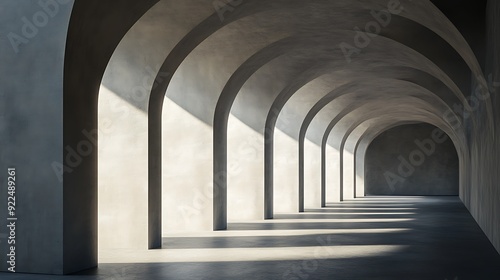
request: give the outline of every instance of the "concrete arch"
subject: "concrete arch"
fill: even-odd
[[[326,173],[326,169],[329,164],[328,163],[338,162],[338,173],[334,173],[334,177],[339,178],[335,180],[334,188],[340,192],[338,199],[343,200],[342,178],[343,174],[342,167],[343,169],[342,162],[343,157],[342,153],[344,148],[345,141],[350,133],[360,124],[366,120],[377,116],[375,112],[379,111],[382,112],[386,112],[386,110],[378,108],[372,105],[371,110],[367,108],[367,114],[360,114],[364,118],[356,120],[353,124],[349,124],[344,130],[338,131],[342,136],[334,142],[330,141],[330,145],[327,146],[328,139],[335,127],[342,122],[346,122],[345,116],[349,115],[354,115],[355,110],[361,110],[359,109],[355,109],[347,114],[340,114],[330,123],[325,132],[322,145],[323,157],[322,155],[323,162],[322,167],[322,171]],[[328,151],[327,147],[331,147],[329,150],[333,152],[334,148],[337,152],[333,161],[327,159],[326,155]],[[328,187],[327,179],[323,176],[322,190],[326,190]],[[433,114],[438,118],[440,110],[434,110]],[[411,106],[405,109],[406,113],[411,110]],[[426,108],[425,103],[420,105],[422,109]],[[414,100],[412,104],[416,105],[419,101]],[[400,109],[396,105],[395,109]],[[386,103],[390,105],[390,102]],[[404,105],[400,106],[404,108]],[[363,107],[369,107],[368,105]],[[395,110],[395,113],[399,111]]]
[[[319,102],[314,105],[306,117],[301,127],[299,138],[299,189],[303,189],[304,179],[304,174],[303,176],[304,168],[303,164],[304,150],[304,145],[306,133],[309,126],[313,120],[315,116],[319,113],[322,108],[326,106],[333,101],[343,93],[343,88],[346,88],[348,90],[355,90],[348,84],[346,84],[334,90],[321,99]],[[446,110],[451,110],[450,106],[456,101],[449,100],[451,97],[442,96],[438,99],[448,105],[448,109]],[[428,84],[422,86],[432,92],[440,91],[438,90],[434,91],[434,89],[430,88],[429,84]],[[426,77],[413,82],[419,84],[419,81],[432,80],[428,77]],[[353,84],[357,84],[358,82],[354,80]],[[411,79],[407,79],[405,80],[411,81]],[[383,68],[381,72],[384,73]],[[384,74],[380,75],[384,77]],[[321,204],[324,205],[324,202]]]
[[[68,110],[65,110],[65,116],[68,120],[65,124],[67,123],[67,130],[65,129],[65,136],[65,144],[71,145],[77,143],[81,137],[76,136],[83,129],[92,130],[97,122],[95,118],[89,118],[78,117],[76,112],[69,109],[81,104],[89,104],[90,107],[95,109],[95,97],[89,97],[88,92],[96,92],[97,86],[95,81],[100,79],[99,76],[99,70],[94,73],[85,72],[88,74],[82,75],[76,75],[72,73],[82,73],[82,72],[74,70],[76,65],[90,56],[87,54],[83,55],[82,58],[77,58],[80,53],[69,51],[66,70],[69,75],[67,75],[68,87],[65,87],[65,92],[73,92],[75,97],[65,99],[65,106]],[[149,162],[149,182],[156,185],[158,178],[161,178],[160,169],[157,163],[162,161],[155,157],[160,150],[158,148],[160,142],[158,139],[161,125],[158,125],[157,121],[161,116],[160,110],[153,109],[147,114],[155,116],[156,120],[152,120],[155,118],[149,118],[148,122],[150,127],[148,139],[151,141],[148,147],[150,148],[149,153],[151,155]],[[105,41],[108,47],[105,48],[99,47],[103,50],[96,56],[109,57],[114,48],[113,43],[116,47],[117,42],[126,31],[127,29],[122,20],[121,28],[121,32],[114,33],[115,42],[107,43],[114,40],[105,39]],[[152,2],[138,4],[137,8],[132,12],[129,13],[133,15],[126,19],[132,18],[128,26],[131,26],[140,16],[141,12],[144,12],[155,3],[155,1],[151,1]],[[77,35],[79,33],[74,31],[84,25],[78,24],[78,14],[73,21],[69,34],[75,38],[68,41],[77,42],[82,39]],[[82,76],[89,80],[94,79],[94,83],[86,89],[80,89],[76,86],[80,81],[80,76]],[[77,175],[75,174],[74,178],[80,178],[75,181],[68,177],[68,183],[73,182],[76,184],[80,179],[87,177],[91,178],[92,172],[82,172]],[[99,43],[101,45],[101,41],[97,40],[98,36],[86,36],[82,41],[90,42],[90,45]],[[149,194],[151,201],[158,198],[158,192],[159,188],[151,187]],[[84,5],[89,5],[90,9],[80,8],[78,9],[82,11],[82,14],[88,13],[97,9],[95,5],[93,8],[91,4],[81,4]],[[161,91],[162,84],[169,83],[164,81],[153,90],[155,92],[166,92],[166,87]],[[158,220],[158,217],[153,214],[158,212],[158,208],[152,207],[150,210],[151,217],[155,217],[154,220]],[[95,164],[95,155],[89,157],[88,161],[90,169],[92,169],[93,161]],[[170,52],[173,63],[165,63],[171,65],[175,64],[175,59],[174,58],[179,52]],[[181,46],[186,46],[187,39],[182,41],[177,46],[179,47],[176,49],[180,51]],[[155,102],[155,98],[151,98],[150,104],[154,103],[155,105],[150,107],[152,108],[158,104],[162,104],[162,102]],[[107,61],[105,57],[104,60],[98,61],[102,64],[98,68],[102,69],[105,67],[102,61]],[[236,10],[233,17],[236,17],[243,12]],[[149,238],[158,240],[158,234],[154,234]],[[163,78],[159,74],[168,72],[159,70],[157,78]],[[158,232],[158,227],[154,228],[150,228],[150,232]],[[72,50],[75,47],[72,44],[68,45],[68,50]],[[127,13],[123,11],[116,11],[116,14]],[[150,242],[150,246],[154,246],[153,243],[158,244],[157,240],[156,242]],[[96,22],[96,26],[102,25],[102,22]],[[152,221],[151,220],[150,225],[159,224]],[[230,19],[232,15],[227,15],[226,20]],[[280,5],[269,5],[274,8]],[[249,5],[244,7],[248,10],[251,5]],[[111,30],[113,28],[113,24],[109,24]],[[110,17],[109,22],[112,22],[112,17]],[[216,16],[212,16],[212,20],[214,20]],[[201,38],[198,33],[197,38]],[[182,55],[178,59],[182,60]],[[87,60],[92,62],[92,59]],[[96,111],[92,109],[89,111]]]
[[[67,274],[96,266],[98,247],[98,212],[118,225],[127,219],[113,219],[114,211],[133,216],[130,221],[137,224],[138,232],[132,232],[129,224],[115,228],[129,235],[106,239],[110,245],[154,248],[161,245],[162,204],[161,183],[179,186],[207,184],[202,219],[213,230],[214,219],[223,229],[225,216],[213,215],[213,201],[205,201],[213,192],[215,164],[226,164],[223,159],[214,161],[214,125],[228,128],[228,151],[235,152],[234,141],[244,137],[233,132],[239,125],[258,140],[258,160],[252,163],[252,171],[267,185],[264,215],[272,217],[272,184],[281,185],[285,176],[299,182],[297,147],[303,144],[305,164],[317,167],[313,173],[304,166],[302,177],[318,179],[318,161],[321,157],[317,139],[323,140],[325,130],[335,116],[344,115],[332,129],[334,135],[326,147],[338,147],[344,156],[337,161],[347,177],[354,177],[347,167],[362,163],[348,155],[354,148],[356,156],[361,156],[371,137],[391,125],[419,120],[434,123],[454,137],[461,159],[460,198],[496,248],[500,248],[500,194],[497,188],[499,149],[497,81],[500,76],[499,33],[500,3],[492,0],[467,5],[479,9],[472,19],[446,18],[453,13],[444,6],[443,13],[430,1],[401,0],[387,22],[376,11],[389,8],[387,0],[337,1],[274,0],[223,1],[228,5],[201,0],[154,0],[138,1],[56,0],[36,2],[24,0],[3,2],[0,29],[3,61],[1,90],[6,106],[0,113],[2,168],[14,163],[29,176],[23,176],[25,188],[19,190],[21,200],[30,205],[28,211],[19,211],[24,221],[18,257],[22,272]],[[316,115],[302,132],[302,127],[315,104],[331,91],[358,80],[366,81],[352,93],[335,99]],[[261,61],[244,62],[274,43],[289,37],[297,38]],[[99,211],[98,197],[132,202],[129,209],[121,207]],[[163,167],[171,165],[187,154],[185,173],[170,177]],[[386,97],[394,98],[386,104],[393,107],[402,102],[392,121],[380,107]],[[118,196],[99,195],[99,191],[108,191],[121,184],[127,189]],[[176,147],[183,152],[174,156],[175,134],[190,139]],[[100,156],[119,160],[121,170],[112,170],[116,163],[100,161]],[[171,195],[180,201],[198,199],[195,191],[182,197]],[[291,163],[275,168],[285,157],[288,149]],[[354,196],[354,182],[341,182]],[[353,46],[354,53],[345,53],[340,44]],[[277,139],[274,147],[265,141],[269,134]],[[105,120],[106,116],[113,124],[107,134]],[[450,119],[441,114],[451,106]],[[462,127],[454,126],[457,116]],[[484,18],[480,25],[470,22]],[[226,93],[217,107],[221,92]],[[216,200],[216,207],[225,205]],[[32,15],[33,24],[26,21]],[[107,230],[114,229],[111,221]],[[379,95],[381,89],[390,91]],[[468,12],[463,6],[458,11]]]
[[[283,50],[293,47],[294,44],[302,43],[300,42],[306,38],[286,38],[267,47],[256,54],[240,66],[226,85],[219,99],[216,110],[214,122],[216,134],[214,132],[214,154],[220,158],[214,159],[214,186],[218,189],[215,196],[217,201],[214,205],[221,205],[214,211],[214,217],[216,220],[213,227],[219,229],[224,229],[227,218],[223,209],[227,209],[226,200],[227,202],[227,176],[222,174],[227,174],[227,156],[225,150],[227,145],[226,134],[222,131],[227,131],[227,120],[232,103],[236,97],[236,95],[246,81],[254,72],[265,64],[267,60],[271,60],[281,55]],[[272,200],[272,196],[270,196],[270,192],[266,190],[266,201]],[[271,217],[270,210],[265,210],[265,218]],[[239,76],[238,70],[240,70],[243,76]],[[265,208],[270,208],[268,201]],[[313,41],[306,44],[314,44],[317,43]],[[467,109],[468,104],[464,105]],[[221,130],[222,134],[217,133]],[[305,47],[304,45],[299,47]]]
[[[322,194],[321,205],[324,206],[326,202],[325,198],[326,184],[326,155],[327,151],[326,147],[331,131],[349,115],[354,115],[355,110],[359,110],[357,106],[350,105],[336,114],[332,121],[328,125],[325,130],[321,145],[322,155],[322,185],[321,189]],[[340,132],[341,137],[337,138],[339,141],[336,146],[330,142],[330,146],[334,145],[335,150],[339,151],[340,153],[338,160],[339,174],[335,173],[336,177],[340,178],[336,182],[339,186],[340,194],[339,199],[342,200],[342,160],[343,144],[344,146],[345,141],[352,130],[359,124],[360,120],[358,120],[349,128],[347,128],[346,132],[342,131]],[[378,104],[372,104],[372,106],[377,106],[365,112],[359,112],[356,116],[364,116],[358,119],[364,120],[366,116],[373,116],[373,111],[379,111]],[[406,98],[413,99],[410,97],[397,99],[403,104],[407,105],[405,102]],[[437,117],[441,110],[431,107],[436,115]],[[384,103],[384,108],[391,102],[390,98],[386,98],[389,100]],[[421,106],[425,109],[425,104],[430,101],[425,101]],[[413,104],[418,104],[415,100]],[[300,199],[304,199],[303,195]],[[299,209],[303,211],[303,208]],[[386,112],[382,110],[381,112]]]
[[[434,124],[439,127],[447,133],[455,144],[457,151],[459,146],[460,147],[466,144],[464,143],[465,139],[462,134],[457,135],[457,131],[450,126],[452,125],[448,124],[444,125],[438,122],[438,124],[434,120]],[[341,178],[344,174],[343,168],[344,164],[343,162],[345,154],[343,153],[345,150],[345,144],[348,138],[355,129],[361,125],[362,120],[353,124],[350,128],[346,130],[346,134],[344,135],[340,144],[341,155],[340,162],[341,171],[340,172]],[[341,182],[340,188],[344,189],[343,181],[344,181],[342,177]],[[355,197],[348,196],[348,198],[353,198]],[[374,127],[378,127],[375,124]]]
[[[338,93],[336,94],[340,95],[342,94],[342,90],[345,88],[340,87],[340,89]],[[355,91],[357,89],[350,87],[352,88],[346,87],[345,87],[346,89]],[[330,101],[329,98],[337,97],[334,95],[326,98],[329,100],[325,101],[322,102],[326,102]],[[441,110],[444,111],[448,107],[443,107],[441,108],[446,108]],[[359,98],[353,98],[353,100],[359,100]],[[345,109],[345,112],[347,112],[351,109]],[[443,101],[438,99],[436,100],[439,100],[443,105]],[[360,88],[363,88],[362,84],[361,86],[360,84]],[[428,94],[429,96],[433,96],[432,94]],[[428,102],[430,103],[434,102],[432,101]],[[300,209],[301,211],[302,207],[302,205]],[[299,196],[302,197],[302,194]],[[298,200],[301,201],[302,201],[302,199]],[[335,91],[334,93],[336,93]],[[302,189],[301,191],[303,191]],[[342,109],[342,106],[341,107]]]
[[[266,217],[271,217],[270,211],[266,211]],[[268,133],[269,129],[269,127],[272,125],[268,124],[266,127],[266,133]],[[279,109],[275,108],[270,111],[275,111]],[[267,167],[266,170],[267,172],[271,172]],[[267,184],[269,184],[269,180],[268,179]],[[270,151],[269,147],[267,150]],[[269,162],[267,159],[266,162]],[[299,88],[301,87],[299,86],[298,86]],[[268,205],[268,203],[265,204]]]
[[[345,138],[342,162],[343,181],[341,186],[343,189],[347,189],[351,191],[346,197],[348,199],[356,197],[356,158],[356,150],[365,133],[369,130],[377,130],[379,131],[378,135],[384,131],[387,131],[387,126],[394,126],[394,119],[388,116],[386,119],[380,118],[383,120],[377,121],[373,119],[366,121],[358,126]],[[419,117],[413,120],[431,124],[439,128],[448,135],[455,146],[456,151],[459,156],[459,161],[463,162],[463,157],[461,153],[465,144],[463,135],[456,135],[456,131],[452,129],[447,125],[436,121],[431,118]],[[372,122],[376,125],[371,124],[364,127],[361,125]],[[364,160],[359,163],[364,165]],[[401,117],[398,119],[403,119],[406,117]],[[407,123],[412,120],[408,119]],[[351,140],[349,144],[349,139]]]
[[[88,138],[81,132],[85,131],[92,132],[97,130],[97,107],[99,86],[109,60],[116,47],[129,29],[148,10],[158,1],[149,0],[140,2],[130,1],[120,6],[116,6],[112,3],[102,3],[98,1],[75,1],[73,7],[66,40],[66,46],[64,64],[63,115],[64,121],[63,128],[63,146],[75,147],[82,141]],[[97,204],[97,152],[94,148],[92,153],[83,159],[81,165],[71,173],[64,174],[64,196],[64,245],[64,264],[60,273],[69,273],[96,266],[97,262]],[[94,20],[96,11],[101,11],[105,15],[98,20]],[[107,15],[105,11],[114,11]]]
[[[116,164],[118,160],[123,168],[129,167],[126,172],[116,170],[113,165],[100,165],[99,180],[101,186],[107,186],[110,191],[102,192],[103,187],[100,188],[100,201],[109,206],[100,208],[101,217],[109,217],[102,221],[100,227],[101,247],[111,246],[120,248],[129,247],[153,248],[161,245],[161,204],[162,194],[158,195],[148,188],[148,173],[155,169],[148,165],[148,124],[147,113],[149,109],[149,91],[156,87],[159,81],[167,78],[169,74],[158,72],[161,63],[176,44],[197,22],[212,13],[210,3],[205,4],[205,11],[192,11],[192,6],[200,4],[200,1],[192,0],[177,4],[171,1],[162,1],[151,7],[127,32],[114,51],[106,68],[102,81],[101,90],[110,98],[100,103],[100,125],[109,125],[110,119],[113,127],[105,133],[101,133],[100,142],[114,143],[114,145],[99,145],[101,161]],[[129,189],[130,197],[122,196],[120,201],[112,203],[115,191],[124,188]],[[142,207],[130,208],[126,201],[131,201],[140,198],[149,203],[143,203]],[[118,229],[129,234],[117,238],[112,235],[108,238],[102,233],[111,232]],[[184,14],[188,12],[191,14],[190,20],[178,21],[174,14]],[[119,150],[124,146],[134,146],[134,149]],[[122,221],[133,220],[133,224]],[[162,26],[170,26],[167,30]],[[135,159],[132,163],[129,158]]]
[[[153,177],[156,178],[158,178],[158,170],[155,168],[157,165],[153,163],[157,163],[157,161],[152,162],[151,160],[150,162],[150,166],[152,167],[150,172],[151,172],[149,180],[150,181],[154,180]],[[133,10],[135,11],[143,11],[148,10],[146,9],[150,7],[156,2],[154,1],[149,2],[151,3],[145,4],[143,3],[138,6],[139,7]],[[152,139],[156,137],[157,135],[152,132],[149,138]],[[92,7],[87,10],[88,11],[92,11],[96,9],[89,5],[86,7]],[[213,17],[209,20],[214,20],[215,18],[215,16],[211,16]],[[75,7],[75,9],[79,10],[80,9],[79,7]],[[205,24],[205,26],[210,26],[210,24]],[[119,38],[119,33],[116,33],[118,37],[116,38]],[[158,104],[161,104],[161,102],[156,102]],[[154,176],[152,175],[153,173],[157,175]],[[81,10],[84,10],[84,8],[81,8]],[[239,13],[235,13],[236,16]],[[76,19],[79,16],[75,16]],[[150,192],[153,193],[154,193],[154,191]],[[244,7],[247,8],[248,11],[248,7]],[[184,46],[186,45],[182,44],[180,45],[184,45]],[[155,130],[151,130],[149,131],[153,131]],[[149,154],[153,154],[155,153],[151,153]],[[149,6],[149,7],[147,6],[148,4]],[[120,33],[123,34],[123,33],[124,32]],[[162,91],[160,90],[159,90],[160,92]],[[156,103],[154,102],[152,102],[152,103]],[[83,126],[78,126],[81,127]]]
[[[317,39],[311,38],[309,41],[307,37],[289,37],[276,42],[259,51],[242,64],[229,80],[221,94],[219,101],[215,110],[214,127],[214,155],[218,158],[214,158],[214,174],[216,191],[217,195],[215,196],[217,201],[214,205],[221,205],[215,211],[222,214],[215,214],[213,218],[217,219],[215,228],[225,228],[226,217],[223,209],[227,209],[226,200],[227,202],[227,176],[220,176],[227,173],[227,156],[225,151],[227,144],[227,136],[225,132],[227,129],[227,121],[232,104],[241,88],[254,73],[270,60],[272,60],[282,55],[285,50],[289,52],[297,48],[304,48],[308,49],[308,55],[312,55],[311,47],[318,44]],[[336,62],[330,64],[318,66],[320,68],[329,69],[334,65],[338,67]],[[266,201],[270,202],[273,198],[269,195],[269,191],[266,191],[266,197],[270,197]],[[266,218],[272,217],[266,209],[265,214]],[[463,106],[468,109],[468,104],[464,102]],[[269,208],[269,203],[265,203],[266,207]],[[388,71],[385,75],[390,76]],[[265,129],[264,134],[269,130]],[[388,66],[386,69],[391,70]],[[405,76],[402,72],[400,75]],[[326,53],[322,55],[328,56]],[[411,71],[411,68],[406,69]],[[456,103],[461,102],[457,100]],[[454,103],[449,101],[450,104]],[[413,79],[409,77],[407,79]]]
[[[185,48],[181,49],[185,52],[187,52],[187,50],[186,45],[190,45],[186,42],[191,42],[188,38],[190,36],[186,36],[184,41],[179,44],[179,46],[181,45]],[[199,34],[195,36],[194,37],[198,38],[193,41],[194,42],[196,42],[196,40],[200,40],[204,38],[204,35],[199,36]],[[158,100],[152,99],[151,105],[152,104],[159,104],[162,102],[158,102]],[[181,54],[177,53],[174,57],[178,59],[183,56],[181,51]],[[158,160],[155,160],[154,163],[150,163],[151,166],[158,166]],[[149,147],[158,147],[158,145],[153,143],[150,143]],[[211,31],[209,31],[205,28],[202,33],[205,32],[205,34],[209,33]],[[152,137],[150,137],[151,141],[154,139],[158,140],[158,137],[154,137],[151,135]],[[208,20],[208,21],[213,22],[213,17],[209,19]],[[240,16],[243,14],[235,13],[235,15]],[[156,125],[154,123],[150,123],[151,127],[152,126]],[[171,65],[171,63],[164,63],[164,65],[168,65],[167,64]],[[196,32],[192,32],[192,34],[196,34],[198,33]],[[155,130],[156,129],[151,129],[151,131]],[[196,46],[196,43],[192,44]],[[205,25],[210,25],[208,24],[202,24]],[[162,89],[158,90],[160,92],[161,90]],[[203,25],[199,25],[200,27]],[[156,141],[154,142],[158,142],[160,141]],[[165,70],[164,68],[161,69]],[[157,150],[159,149],[154,148]],[[175,65],[175,63],[172,64]],[[152,119],[151,117],[150,120]]]

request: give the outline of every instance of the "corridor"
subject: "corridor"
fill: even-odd
[[[0,279],[143,279],[300,279],[418,279],[455,280],[500,279],[500,1],[490,0],[367,0],[113,0],[0,0],[0,198]]]

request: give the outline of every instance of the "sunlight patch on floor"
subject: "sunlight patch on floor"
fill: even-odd
[[[297,223],[299,224],[310,223],[376,223],[399,222],[408,222],[413,221],[416,219],[408,218],[397,218],[375,219],[371,219],[356,218],[352,219],[282,219],[266,220],[260,221],[260,223],[267,224]],[[254,224],[256,221],[232,221],[229,223],[248,224]]]
[[[182,263],[195,262],[229,262],[274,261],[328,259],[341,259],[363,257],[379,257],[385,255],[393,254],[401,251],[408,247],[403,245],[350,245],[348,246],[321,246],[299,247],[257,248],[220,248],[198,249],[162,249],[145,251],[123,250],[105,251],[101,252],[100,263],[174,263],[178,262]]]
[[[316,234],[319,235],[326,234],[330,235],[339,234],[366,234],[389,233],[401,233],[411,230],[406,228],[377,228],[373,229],[318,229],[296,230],[230,230],[224,231],[202,232],[171,232],[163,236],[167,238],[200,237],[262,237],[285,236],[303,236]]]

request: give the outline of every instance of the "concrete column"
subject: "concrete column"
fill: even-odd
[[[320,146],[310,140],[306,139],[304,147],[304,168],[303,172],[304,180],[304,207],[307,209],[315,209],[323,206],[321,203],[321,150]]]
[[[292,174],[297,174],[298,168],[298,144],[296,140],[278,129],[275,129],[274,138],[274,150],[273,173],[275,174],[273,183],[274,187],[274,209],[275,213],[292,212],[296,212],[301,210],[299,207],[299,192],[298,177],[290,175]]]
[[[344,165],[343,170],[344,174],[343,179],[343,184],[345,191],[346,198],[355,198],[359,196],[364,196],[362,192],[358,192],[356,184],[356,158],[355,151],[359,137],[365,132],[368,127],[365,125],[360,125],[349,135],[344,146]]]

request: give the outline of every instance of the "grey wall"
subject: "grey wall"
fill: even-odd
[[[498,250],[500,251],[500,175],[499,169],[500,163],[500,130],[498,126],[500,119],[500,56],[499,52],[500,46],[500,2],[493,0],[489,0],[487,10],[487,58],[486,65],[484,70],[485,76],[488,80],[488,89],[490,93],[490,97],[485,101],[480,103],[475,112],[479,117],[478,121],[481,125],[480,130],[475,133],[471,131],[468,132],[471,139],[471,165],[468,178],[469,182],[468,187],[462,190],[460,195],[464,203],[480,226]],[[488,117],[486,114],[485,103],[491,100],[494,110],[494,118],[496,125],[495,130],[484,126],[485,121]]]
[[[365,189],[366,195],[459,195],[459,162],[456,150],[452,142],[446,134],[439,129],[429,124],[420,123],[400,126],[387,130],[378,136],[370,145],[367,151],[365,161]]]
[[[6,225],[7,207],[7,168],[13,167],[17,168],[16,211],[17,222],[16,231],[16,272],[62,273],[64,260],[63,251],[63,181],[57,176],[52,167],[53,162],[61,163],[63,159],[63,71],[67,29],[73,1],[63,1],[55,2],[47,9],[29,0],[0,1],[0,162],[0,241],[0,271],[6,271],[8,267],[6,258],[7,250],[10,246],[5,238],[7,231]],[[12,45],[9,38],[15,38]]]

